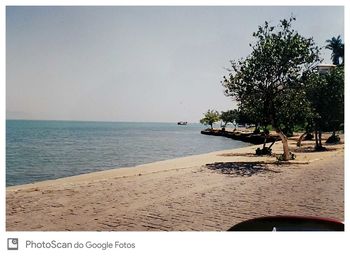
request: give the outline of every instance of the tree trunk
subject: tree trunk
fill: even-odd
[[[266,147],[267,137],[266,133],[264,133],[264,138],[263,149]]]
[[[286,135],[284,135],[284,134],[281,130],[277,129],[276,130],[276,131],[280,137],[283,145],[283,159],[286,161],[290,160],[290,154],[288,144],[288,139]]]
[[[307,130],[306,132],[302,134],[299,138],[297,142],[297,146],[300,147],[301,147],[301,143],[304,138],[308,133]]]
[[[323,147],[322,144],[322,132],[320,129],[319,131],[315,131],[315,138],[316,142],[315,149],[317,151],[323,151],[327,149]]]
[[[322,148],[322,132],[320,129],[319,134],[319,147]]]
[[[333,128],[332,137],[335,137],[336,135],[336,130],[334,129]]]
[[[274,140],[268,148],[269,149],[271,149],[274,144],[275,144],[276,140]]]

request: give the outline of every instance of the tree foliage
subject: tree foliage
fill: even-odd
[[[311,105],[313,115],[314,127],[316,134],[316,149],[322,149],[321,135],[323,131],[331,131],[335,132],[344,122],[344,66],[338,66],[330,71],[329,73],[324,74],[314,73],[308,78],[307,89],[307,97]]]
[[[255,123],[258,119],[259,121],[259,117],[253,113],[251,113],[251,110],[246,110],[238,109],[238,116],[236,120],[236,123],[241,124],[250,124]]]
[[[208,110],[205,114],[204,112],[204,116],[200,121],[201,125],[202,124],[211,126],[211,129],[213,129],[213,125],[214,123],[219,121],[220,119],[220,115],[218,111],[214,110]]]
[[[224,123],[223,127],[227,127],[225,126],[229,123],[233,123],[232,124],[238,119],[238,116],[239,114],[237,109],[233,109],[235,110],[230,110],[221,112],[221,116],[220,114],[221,119]]]
[[[326,49],[328,49],[332,51],[332,60],[333,64],[338,65],[340,64],[340,59],[342,59],[342,64],[344,64],[344,44],[343,44],[341,39],[339,35],[337,38],[333,37],[329,40],[326,40],[327,46],[326,44]]]
[[[223,84],[226,95],[234,98],[239,103],[239,108],[250,115],[255,118],[255,123],[271,124],[282,139],[284,152],[283,156],[286,161],[290,158],[287,138],[283,132],[286,128],[291,129],[297,120],[304,117],[303,113],[308,110],[305,98],[305,93],[303,89],[305,85],[305,81],[312,68],[319,60],[319,50],[312,38],[305,38],[292,28],[292,22],[296,19],[292,17],[288,20],[281,20],[278,26],[270,26],[268,22],[265,22],[264,26],[259,26],[258,30],[253,35],[257,42],[252,46],[252,51],[249,56],[236,62],[231,60],[232,70],[228,77],[224,77]]]

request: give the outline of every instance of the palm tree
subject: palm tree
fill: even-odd
[[[340,64],[339,60],[341,57],[342,61],[342,64],[344,64],[344,44],[343,44],[341,39],[339,35],[337,38],[333,37],[329,40],[326,40],[327,46],[326,44],[326,49],[332,50],[332,58],[333,64],[338,65]]]

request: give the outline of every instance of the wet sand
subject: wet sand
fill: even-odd
[[[276,157],[257,157],[253,155],[256,146],[222,151],[147,164],[134,167],[98,172],[66,178],[6,188],[6,231],[179,231],[225,231],[238,222],[251,218],[269,215],[302,215],[333,218],[344,221],[344,145],[326,146],[331,150],[319,153],[307,151],[312,148],[313,142],[304,142],[301,152],[296,152],[297,159],[286,164],[276,164]],[[281,153],[282,149],[280,141],[273,146],[273,152]],[[291,149],[295,151],[295,141],[290,140]]]

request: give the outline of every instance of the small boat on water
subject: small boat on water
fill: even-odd
[[[187,125],[187,121],[180,121],[176,124],[179,125]]]

